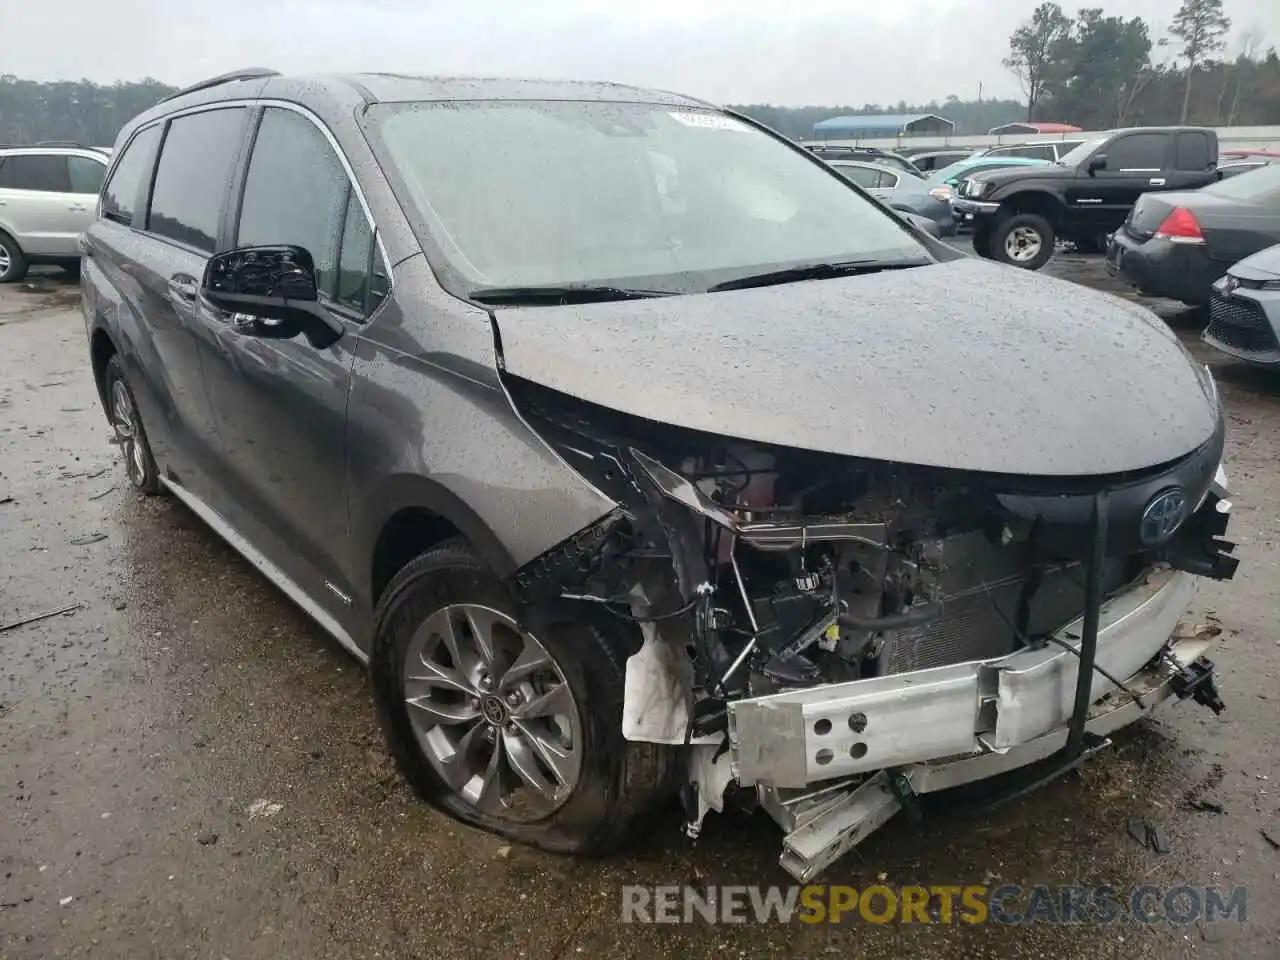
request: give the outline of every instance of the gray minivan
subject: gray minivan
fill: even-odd
[[[421,797],[462,821],[558,852],[608,850],[672,795],[683,799],[690,834],[732,795],[758,802],[784,829],[782,865],[806,881],[920,795],[1006,772],[1039,783],[1106,745],[1106,734],[1175,694],[1220,709],[1206,635],[1177,629],[1198,578],[1231,578],[1222,409],[1212,378],[1149,311],[1127,301],[963,255],[910,225],[813,155],[744,117],[683,96],[610,84],[360,75],[291,78],[252,70],[197,84],[137,118],[122,131],[83,253],[83,307],[93,371],[135,487],[179,498],[369,668],[388,747]]]

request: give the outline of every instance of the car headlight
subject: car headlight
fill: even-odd
[[[929,192],[929,196],[938,201],[950,201],[952,194],[951,188],[945,186],[932,188]]]
[[[980,198],[986,193],[990,184],[983,181],[969,180],[967,183],[966,195],[971,198]]]

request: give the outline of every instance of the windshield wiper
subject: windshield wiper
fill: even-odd
[[[603,285],[577,284],[562,285],[483,287],[472,290],[468,295],[471,299],[481,303],[497,305],[548,305],[575,304],[643,299],[673,295],[671,291],[634,289]]]
[[[715,284],[706,292],[717,292],[781,284],[814,279],[824,279],[930,265],[935,261],[917,258],[905,260],[882,260],[872,259],[816,263],[735,278]]]

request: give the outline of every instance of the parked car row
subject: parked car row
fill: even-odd
[[[1215,282],[1224,276],[1231,265],[1280,242],[1280,165],[1270,165],[1193,190],[1142,194],[1120,228],[1113,234],[1107,252],[1108,268],[1144,294],[1174,299],[1195,306],[1209,304]]]

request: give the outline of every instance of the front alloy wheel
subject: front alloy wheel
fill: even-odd
[[[577,785],[581,762],[581,723],[575,699],[565,677],[543,645],[505,613],[481,605],[461,604],[446,606],[426,619],[408,644],[403,670],[405,699],[412,728],[429,761],[449,788],[481,812],[500,819],[526,822],[555,812]]]
[[[674,794],[679,748],[627,740],[621,735],[625,660],[641,644],[639,629],[606,615],[606,622],[570,621],[541,622],[547,617],[516,602],[506,586],[463,539],[441,543],[403,566],[379,593],[370,667],[380,720],[400,770],[422,799],[462,822],[557,853],[602,854],[616,847],[663,800]]]

